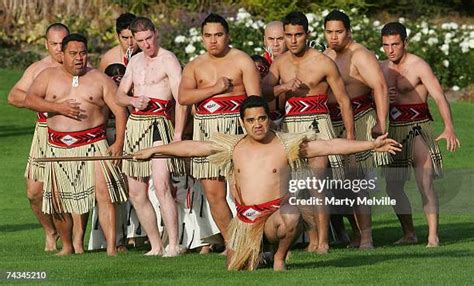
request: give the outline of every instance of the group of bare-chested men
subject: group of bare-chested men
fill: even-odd
[[[441,174],[441,157],[436,141],[446,139],[449,152],[459,147],[448,103],[440,85],[427,63],[417,56],[406,51],[407,39],[405,27],[397,22],[387,23],[380,34],[387,60],[379,64],[373,52],[353,40],[349,17],[336,9],[325,17],[324,32],[328,47],[323,53],[309,47],[308,20],[302,12],[291,12],[283,20],[268,23],[264,36],[266,65],[256,66],[249,55],[229,46],[230,36],[227,22],[220,15],[210,14],[201,25],[202,39],[206,52],[187,64],[183,71],[175,55],[158,44],[158,31],[148,18],[135,16],[129,25],[117,30],[121,45],[110,50],[103,56],[99,71],[89,66],[87,60],[87,40],[80,34],[71,34],[63,24],[53,24],[46,30],[46,47],[50,55],[30,66],[9,94],[9,102],[15,106],[33,109],[39,113],[26,173],[28,197],[33,210],[46,233],[46,251],[55,250],[58,234],[62,244],[61,255],[81,252],[86,216],[97,200],[99,218],[107,243],[107,255],[116,255],[115,204],[130,199],[152,246],[149,255],[175,256],[179,254],[176,204],[170,188],[170,173],[187,173],[182,159],[149,159],[154,154],[184,157],[191,157],[190,175],[201,181],[214,220],[227,244],[228,269],[253,269],[258,266],[263,235],[274,246],[273,259],[274,270],[284,270],[287,252],[300,231],[301,211],[288,203],[288,178],[299,168],[308,168],[314,175],[324,178],[329,165],[334,176],[369,177],[375,167],[386,165],[387,193],[398,201],[395,208],[403,229],[403,237],[397,243],[417,243],[409,202],[403,190],[409,168],[413,167],[418,187],[422,197],[429,230],[427,247],[438,246],[438,203],[432,184],[433,178]],[[307,250],[328,253],[329,206],[320,206],[304,218],[316,226],[309,231],[310,243]],[[352,222],[355,233],[350,245],[366,249],[373,247],[370,208],[360,205],[353,210]],[[118,155],[134,153],[135,160],[113,161],[91,161],[40,163],[33,161],[37,157]],[[156,217],[147,194],[147,185],[152,177],[170,243],[165,252],[157,227]],[[428,93],[435,100],[444,123],[445,130],[435,140],[430,129],[431,118],[427,106]],[[110,111],[115,117],[115,141],[107,146],[105,126]],[[113,76],[119,86],[102,72],[113,64],[126,64],[125,75]],[[182,140],[191,105],[194,119],[193,141]],[[237,215],[234,219],[226,200],[226,179],[237,208]],[[258,238],[255,250],[243,249],[255,241],[246,241],[247,233]],[[283,114],[281,124],[270,121],[270,114],[275,111]],[[341,228],[341,216],[332,219],[335,228]],[[312,195],[325,197],[325,192],[309,190]],[[389,128],[386,123],[389,114]]]

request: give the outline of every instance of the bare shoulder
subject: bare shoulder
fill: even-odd
[[[120,57],[120,50],[119,52],[120,46],[117,46],[110,49],[103,54],[101,58],[100,64],[103,66],[107,66],[110,64],[117,62],[117,60],[116,59]]]
[[[179,65],[179,61],[178,59],[174,53],[166,49],[160,47],[160,49],[159,56],[163,58],[162,59],[168,62],[178,63]]]
[[[185,66],[184,71],[190,72],[194,72],[195,69],[202,64],[204,64],[207,60],[208,62],[208,57],[207,53],[203,53],[205,54],[200,55],[191,61]]]
[[[320,65],[327,66],[335,66],[335,62],[327,55],[314,49],[310,49],[308,52],[308,54],[309,58],[313,61],[317,61]]]
[[[250,56],[246,53],[238,49],[234,48],[232,48],[229,53],[229,57],[232,61],[236,61],[236,63],[242,63],[247,64],[251,61],[253,65],[253,62]]]
[[[95,68],[89,67],[87,69],[87,76],[91,78],[97,79],[101,81],[110,79],[106,74]]]
[[[330,48],[328,48],[322,53],[325,55],[333,59],[334,57],[335,59],[336,54],[334,50]]]
[[[407,53],[407,60],[406,64],[408,65],[408,69],[411,70],[415,71],[418,73],[422,72],[426,72],[426,70],[431,70],[431,68],[427,62],[425,60],[418,56],[410,53]]]
[[[131,57],[127,66],[134,66],[138,64],[142,64],[140,63],[143,62],[144,53],[143,52],[139,52]]]
[[[364,46],[358,43],[353,43],[351,49],[353,53],[352,57],[355,59],[361,59],[361,60],[369,58],[375,58],[375,54]]]

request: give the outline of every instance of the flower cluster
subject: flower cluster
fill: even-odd
[[[407,27],[408,39],[408,50],[413,53],[425,59],[431,66],[443,85],[456,90],[474,82],[474,25],[460,25],[453,22],[437,25],[432,23],[427,19],[420,19],[413,21],[401,18],[397,19]],[[235,15],[227,18],[229,25],[231,37],[231,46],[242,50],[250,54],[263,54],[263,30],[265,25],[263,21],[253,16],[241,7]],[[354,8],[349,11],[345,11],[351,19],[352,33],[355,40],[372,50],[380,60],[385,59],[381,45],[380,34],[383,24],[378,20],[372,20]],[[174,35],[173,49],[182,63],[187,63],[205,51],[202,45],[200,31],[194,27],[182,34]],[[319,12],[306,14],[308,19],[310,36],[309,43],[312,47],[323,50],[325,46],[325,41],[323,31],[323,25],[324,17],[329,13],[328,9]]]

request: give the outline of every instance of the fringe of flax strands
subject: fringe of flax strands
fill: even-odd
[[[44,180],[44,176],[45,162],[36,162],[35,159],[45,157],[48,135],[47,122],[37,122],[35,128],[26,168],[24,176],[26,178],[31,179],[42,182]]]
[[[371,109],[361,112],[357,113],[354,117],[354,122],[355,134],[356,140],[373,141],[371,130],[376,124],[375,110]],[[356,153],[356,161],[364,173],[376,167],[387,165],[392,162],[392,158],[388,152],[381,152],[366,151],[362,152]],[[335,123],[333,121],[334,132],[338,138],[344,138],[346,134],[344,126],[342,120]]]
[[[42,208],[43,212],[50,214],[59,213],[70,213],[83,214],[89,212],[95,205],[95,162],[91,161],[85,162],[76,161],[78,162],[54,162],[46,164],[44,185],[43,204]],[[110,198],[113,203],[121,203],[127,201],[127,190],[123,178],[119,169],[112,165],[111,161],[106,160],[98,162],[104,175]],[[49,145],[47,151],[47,157],[63,157],[72,156],[76,157],[100,155],[106,155],[108,146],[105,139],[91,144],[72,148],[62,148]]]
[[[290,116],[284,118],[282,122],[282,130],[286,132],[295,133],[301,133],[311,131],[316,132],[316,138],[320,140],[328,140],[336,138],[329,115],[330,114],[314,114],[310,115]],[[344,178],[343,162],[341,156],[337,155],[328,156],[330,165],[332,169],[333,177],[340,179]],[[296,169],[308,168],[308,164],[306,159],[300,159],[295,162],[296,165]],[[309,175],[305,172],[301,173],[297,172],[297,177]]]
[[[269,216],[258,219],[255,223],[246,223],[235,217],[231,222],[228,229],[230,240],[227,246],[234,252],[228,266],[228,270],[255,270],[259,264],[265,223]],[[232,155],[235,145],[246,135],[228,135],[216,133],[210,139],[218,148],[218,152],[208,157],[210,162],[223,170],[228,178],[232,177],[233,168],[232,163]],[[312,131],[308,132],[295,134],[276,132],[277,137],[281,140],[285,148],[290,166],[294,168],[299,157],[300,146],[303,141],[310,140],[315,138],[315,133]]]
[[[158,131],[162,140],[163,144],[168,144],[172,141],[172,137],[174,133],[174,128],[171,122],[167,118],[160,116],[138,116],[132,114],[127,122],[125,143],[124,150],[125,154],[130,154],[153,146],[153,138],[154,128],[158,128]],[[125,160],[123,163],[123,172],[129,176],[134,177],[142,178],[151,176],[151,160],[145,161],[139,161]],[[176,158],[167,159],[168,170],[175,175],[183,175],[186,173],[185,168],[184,161]]]
[[[416,136],[420,136],[425,143],[429,150],[434,170],[434,177],[439,178],[443,176],[442,165],[442,158],[441,153],[433,135],[433,131],[431,126],[430,119],[417,122],[397,123],[390,123],[389,130],[389,136],[393,139],[402,144],[402,151],[393,156],[393,161],[388,167],[384,168],[384,175],[403,180],[410,179],[411,168],[413,165],[413,149]]]
[[[198,114],[194,115],[193,139],[200,141],[209,141],[214,134],[229,134],[229,136],[235,136],[235,134],[243,133],[239,120],[239,113],[231,113],[227,114],[208,115]],[[221,176],[225,176],[226,172],[214,164],[210,164],[208,158],[204,157],[200,157],[198,158],[192,158],[192,176],[197,179],[208,178],[217,178]]]

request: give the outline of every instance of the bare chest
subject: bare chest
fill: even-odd
[[[85,102],[100,106],[105,105],[103,98],[103,92],[102,87],[99,83],[86,79],[79,77],[79,81],[74,83],[72,80],[59,80],[53,81],[48,87],[46,94],[46,100],[54,102],[62,102],[71,99],[73,99],[78,102]]]
[[[284,148],[281,144],[274,144],[274,145],[264,149],[265,148],[253,149],[243,148],[235,150],[233,158],[234,166],[234,170],[237,176],[245,178],[250,178],[250,177],[262,179],[272,177],[278,177],[282,175],[282,172],[286,172],[288,166],[286,154]]]
[[[166,72],[166,67],[158,60],[153,61],[143,61],[139,64],[138,64],[133,67],[133,82],[135,86],[153,86],[165,84],[169,81]]]
[[[321,67],[316,61],[311,61],[313,62],[309,62],[298,64],[293,64],[283,65],[280,70],[280,75],[283,82],[287,82],[295,78],[297,78],[303,82],[305,88],[309,89],[309,90],[317,88],[320,84],[325,83],[325,76]]]
[[[396,70],[392,69],[388,69],[388,76],[386,76],[387,84],[389,88],[395,88],[398,93],[402,94],[406,93],[410,93],[411,91],[415,90],[415,88],[421,84],[419,77],[416,74],[410,73],[410,71],[406,69]]]
[[[197,70],[195,70],[195,76],[198,89],[199,88],[211,86],[215,84],[219,78],[224,77],[229,78],[234,86],[243,84],[242,77],[243,74],[241,68],[231,61],[222,61],[220,62],[208,62],[201,64]]]

